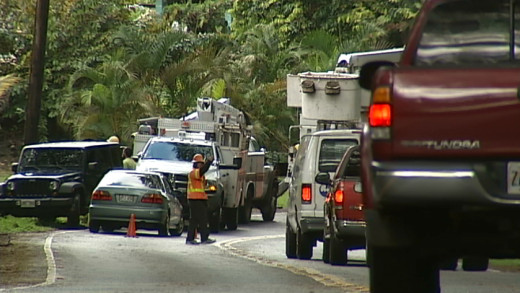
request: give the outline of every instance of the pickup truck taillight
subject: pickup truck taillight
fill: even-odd
[[[372,130],[372,139],[390,139],[390,128],[392,125],[392,116],[391,95],[391,91],[390,87],[385,86],[376,88],[373,94],[372,99],[372,103],[369,110],[369,123]]]
[[[310,184],[303,184],[301,194],[302,204],[311,204],[312,200],[312,189]]]
[[[344,199],[344,193],[341,186],[341,188],[336,190],[334,194],[334,202],[338,209],[338,207],[342,207]]]
[[[93,192],[92,196],[92,200],[97,200],[110,201],[112,200],[112,196],[108,192],[100,190],[97,190]]]

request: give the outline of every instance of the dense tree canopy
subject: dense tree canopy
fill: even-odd
[[[251,120],[260,143],[268,148],[283,151],[288,146],[288,127],[298,122],[296,112],[286,107],[286,74],[310,70],[319,71],[332,69],[339,53],[379,49],[402,46],[410,22],[419,9],[420,0],[248,0],[164,1],[167,5],[160,17],[154,10],[127,0],[100,1],[96,0],[51,0],[46,58],[45,80],[42,101],[41,139],[102,139],[117,133],[127,144],[139,118],[161,115],[177,117],[193,110],[197,96],[209,96],[215,98],[230,97],[233,104],[245,111]],[[35,8],[33,1],[2,1],[0,5],[0,17],[7,20],[0,27],[0,94],[3,99],[0,126],[8,130],[24,121],[27,88]]]

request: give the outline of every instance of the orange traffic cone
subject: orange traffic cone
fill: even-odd
[[[127,232],[126,237],[137,237],[136,232],[135,215],[136,214],[131,214],[130,219],[130,220]]]

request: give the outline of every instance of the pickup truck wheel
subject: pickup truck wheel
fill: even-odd
[[[253,193],[251,189],[249,189],[243,206],[239,208],[239,223],[242,224],[247,224],[250,222],[252,211],[252,205]]]
[[[329,257],[331,266],[332,265],[346,265],[347,263],[347,250],[343,242],[344,241],[339,240],[334,234],[331,234],[330,241],[330,250],[329,248],[330,255]]]
[[[274,220],[275,214],[276,214],[277,204],[277,198],[273,196],[271,196],[271,197],[264,205],[261,210],[263,221],[269,222]]]
[[[307,234],[303,233],[302,233],[300,229],[297,234],[296,241],[296,250],[298,259],[307,260],[312,258],[313,250],[313,242]]]
[[[324,263],[330,263],[330,238],[325,238],[325,235],[323,241],[323,246],[322,259]]]
[[[369,246],[366,252],[370,254],[370,263],[369,267],[370,273],[370,293],[400,292],[407,293],[418,292],[437,293],[441,292],[438,265],[436,260],[416,257],[418,253],[409,248],[385,248]]]
[[[297,257],[296,252],[296,233],[292,232],[291,228],[288,222],[288,220],[286,220],[286,224],[285,243],[285,249],[287,258],[291,259],[295,259]]]
[[[488,268],[489,263],[489,259],[485,257],[464,257],[462,261],[462,267],[464,271],[486,271]]]
[[[73,205],[67,216],[67,226],[70,227],[74,228],[79,226],[80,222],[80,201],[81,195],[77,191],[74,195],[73,202],[74,200]]]
[[[450,270],[454,271],[457,269],[458,263],[458,258],[454,257],[456,258],[450,258],[442,259],[439,264],[439,268],[442,270]]]
[[[209,217],[209,228],[211,233],[218,233],[220,229],[221,217],[221,210],[219,207],[217,210],[212,213],[211,214]]]
[[[222,212],[223,212],[223,218],[228,230],[236,230],[238,225],[238,208],[224,208]]]

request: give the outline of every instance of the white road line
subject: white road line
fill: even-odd
[[[27,286],[16,287],[10,288],[0,289],[0,292],[15,290],[22,290],[51,285],[51,284],[55,283],[56,279],[56,265],[54,255],[52,251],[52,242],[55,235],[67,233],[72,231],[62,231],[60,232],[55,232],[48,236],[45,241],[44,247],[44,251],[46,256],[47,266],[47,274],[46,281],[38,284]]]
[[[272,267],[284,269],[298,275],[306,276],[328,287],[335,287],[343,289],[349,293],[364,293],[369,292],[369,288],[364,286],[347,282],[340,278],[333,275],[325,274],[319,271],[310,268],[300,267],[282,263],[259,256],[256,256],[233,246],[235,244],[248,241],[272,239],[277,238],[284,238],[286,235],[271,235],[265,236],[247,237],[218,242],[214,245],[233,255],[253,261],[260,264]]]

